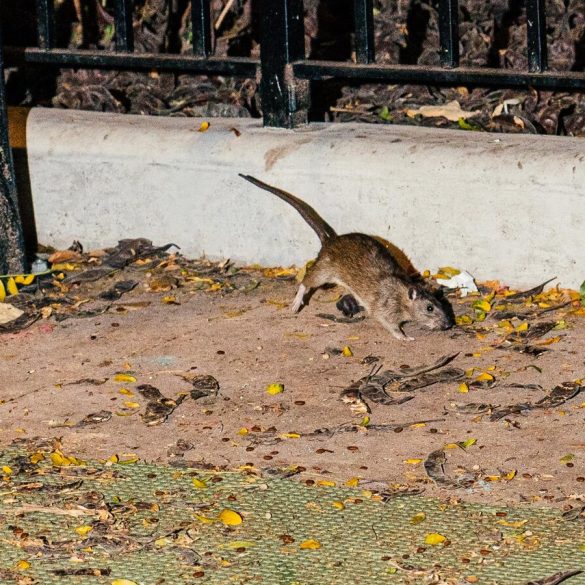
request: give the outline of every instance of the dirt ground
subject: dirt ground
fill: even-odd
[[[497,320],[495,299],[485,320],[446,331],[429,331],[406,325],[415,342],[395,341],[372,319],[346,323],[319,317],[320,313],[342,316],[334,306],[341,290],[321,290],[297,316],[288,309],[297,285],[287,272],[240,271],[203,273],[198,264],[176,266],[172,257],[154,270],[133,264],[92,284],[64,285],[55,293],[81,300],[130,277],[140,281],[134,290],[105,305],[93,300],[76,308],[103,307],[95,313],[76,313],[57,301],[29,328],[0,335],[1,404],[0,409],[0,447],[35,437],[60,437],[64,454],[95,460],[134,454],[144,461],[232,469],[248,464],[268,471],[286,468],[301,481],[331,481],[341,485],[354,477],[365,490],[422,492],[429,496],[497,504],[526,502],[569,508],[585,504],[585,434],[585,393],[532,410],[527,410],[559,384],[585,378],[585,326],[577,302],[533,319]],[[436,362],[440,357],[459,353],[447,367],[462,369],[461,378],[411,390],[412,399],[401,404],[386,405],[369,401],[370,414],[355,414],[340,397],[340,392],[378,367],[399,371]],[[533,330],[544,318],[557,324],[557,328],[521,347],[547,349],[539,355],[495,347],[512,328]],[[138,386],[149,383],[179,404],[163,423],[146,425],[146,398]],[[211,375],[219,382],[219,394],[195,399],[189,376]],[[437,483],[428,478],[423,461],[432,453],[442,449],[446,460]],[[543,310],[566,298],[566,292],[520,301],[519,308]],[[486,295],[452,300],[456,314],[480,315],[470,305]],[[498,407],[516,404],[523,405],[491,421]],[[266,387],[279,382],[285,391],[271,396]],[[394,386],[385,388],[389,396],[406,396]],[[77,425],[89,414],[102,413],[89,424]],[[115,381],[118,373],[130,374],[135,380]],[[472,384],[483,373],[495,379]]]

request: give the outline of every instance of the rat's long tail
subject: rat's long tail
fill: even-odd
[[[260,188],[270,192],[282,199],[297,210],[303,218],[316,233],[321,241],[321,244],[325,244],[329,240],[337,236],[335,231],[311,206],[295,196],[283,190],[263,182],[249,175],[240,174],[238,175]]]

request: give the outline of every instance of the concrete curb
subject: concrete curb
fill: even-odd
[[[247,173],[291,191],[314,206],[339,232],[360,231],[385,237],[406,252],[419,270],[450,264],[469,271],[481,280],[497,278],[514,285],[531,285],[556,275],[563,286],[578,287],[585,278],[585,236],[582,210],[585,199],[585,141],[575,138],[505,135],[396,126],[314,124],[298,131],[264,129],[258,119],[211,119],[209,131],[199,133],[200,119],[146,117],[36,108],[30,112],[27,123],[28,163],[39,241],[61,247],[78,238],[88,248],[106,246],[124,237],[146,236],[157,243],[176,242],[185,254],[232,258],[236,261],[275,265],[302,264],[317,253],[319,240],[294,210],[276,198],[238,178],[237,172]]]

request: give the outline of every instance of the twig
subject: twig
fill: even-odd
[[[228,0],[225,5],[218,17],[214,25],[214,28],[217,32],[221,26],[227,14],[230,10],[234,4],[234,0]]]

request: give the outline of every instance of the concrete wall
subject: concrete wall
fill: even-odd
[[[238,171],[249,174],[293,192],[315,207],[339,232],[360,231],[382,236],[404,250],[420,270],[449,264],[469,271],[479,279],[500,279],[514,285],[531,285],[557,275],[564,286],[578,287],[585,278],[585,140],[567,138],[507,135],[394,126],[352,124],[329,125],[315,124],[297,131],[263,129],[259,120],[212,119],[208,132],[199,133],[200,119],[146,117],[34,108],[27,121],[27,140],[32,192],[40,242],[62,247],[79,238],[87,248],[112,245],[120,238],[142,236],[161,244],[174,241],[187,255],[231,258],[236,261],[274,265],[302,264],[318,251],[318,239],[295,211],[280,200],[237,177]]]

